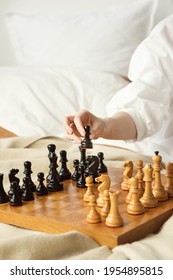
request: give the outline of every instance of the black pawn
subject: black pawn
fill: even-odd
[[[36,194],[41,196],[46,195],[48,194],[48,190],[44,184],[44,179],[45,181],[44,174],[45,173],[41,172],[37,174],[37,180],[39,183],[36,189]]]
[[[21,206],[23,204],[22,201],[22,200],[18,193],[17,189],[18,185],[16,181],[15,181],[11,183],[11,187],[13,191],[13,193],[9,200],[11,206]]]
[[[1,204],[5,203],[9,201],[9,197],[6,193],[3,186],[3,180],[4,174],[0,173],[0,204]]]
[[[91,140],[90,139],[90,126],[87,125],[84,127],[85,131],[85,136],[82,141],[81,144],[82,149],[89,149],[93,148],[93,144]]]
[[[73,160],[73,163],[74,171],[72,175],[71,174],[71,178],[73,181],[77,181],[78,180],[80,175],[79,172],[79,161],[80,160],[77,159]]]
[[[22,187],[23,193],[21,197],[21,199],[26,201],[30,201],[34,200],[34,196],[33,193],[30,188],[30,178],[28,177],[24,177],[23,179],[23,183]]]
[[[77,179],[76,186],[79,188],[86,188],[85,182],[86,184],[85,179],[85,169],[84,165],[80,165],[79,167],[79,171],[80,175],[78,181]]]
[[[71,173],[67,167],[67,161],[68,163],[67,156],[67,152],[65,150],[61,150],[60,152],[60,156],[61,168],[59,172],[59,176],[60,180],[67,180],[71,179]]]
[[[31,175],[33,173],[31,169],[31,162],[29,161],[25,161],[24,164],[24,172],[23,172],[25,175],[25,177],[29,178],[28,183],[29,186],[31,191],[34,192],[35,192],[36,188],[36,186],[32,180]]]
[[[98,174],[105,173],[107,173],[108,170],[106,165],[103,163],[104,157],[104,156],[103,152],[99,152],[98,155],[99,162],[98,169]]]

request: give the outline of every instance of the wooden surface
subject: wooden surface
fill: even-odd
[[[90,208],[89,208],[88,203],[83,201],[83,196],[86,190],[87,189],[80,189],[75,186],[75,182],[71,180],[64,182],[64,190],[56,193],[51,193],[47,196],[43,197],[39,197],[35,194],[35,200],[30,202],[24,202],[22,206],[15,207],[8,204],[10,203],[0,204],[0,222],[14,225],[28,229],[50,233],[64,233],[71,230],[76,230],[87,235],[95,240],[101,245],[106,245],[112,248],[118,245],[132,242],[140,239],[146,236],[147,234],[156,232],[160,227],[173,213],[173,199],[170,199],[164,202],[160,202],[158,207],[151,209],[146,209],[145,213],[140,215],[131,215],[126,212],[127,205],[124,201],[127,194],[127,191],[120,190],[119,205],[119,210],[125,225],[117,228],[111,228],[105,225],[104,220],[98,224],[90,224],[86,222],[86,218]],[[123,169],[116,169],[108,166],[109,174],[111,181],[111,190],[120,189],[120,183],[122,180]],[[97,194],[97,190],[98,184],[93,187],[96,194]],[[97,211],[101,211],[99,207]]]
[[[1,127],[0,128],[0,138],[3,138],[17,136],[15,134]]]

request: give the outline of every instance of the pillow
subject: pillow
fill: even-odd
[[[81,109],[84,108],[89,110],[99,116],[102,117],[106,116],[106,105],[119,89],[127,85],[127,81],[118,75],[86,70],[87,71],[82,71],[68,67],[57,67],[53,66],[49,67],[19,66],[15,67],[0,67],[0,126],[5,128],[8,130],[13,132],[19,136],[39,136],[54,135],[61,136],[64,130],[63,125],[64,117],[68,115],[75,114]]]
[[[18,65],[46,65],[69,66],[92,69],[98,71],[112,72],[127,76],[129,63],[132,54],[137,46],[148,34],[152,28],[153,18],[157,0],[124,0],[116,5],[103,11],[95,12],[90,12],[83,14],[63,13],[49,14],[28,14],[10,13],[6,15],[7,24],[14,49]]]

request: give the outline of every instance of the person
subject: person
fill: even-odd
[[[172,161],[173,159],[173,70],[173,15],[170,15],[155,26],[150,34],[137,48],[133,54],[130,63],[128,76],[130,83],[126,86],[118,91],[110,101],[106,104],[107,114],[107,118],[99,118],[89,111],[82,109],[75,115],[66,117],[64,121],[64,127],[67,139],[80,142],[85,132],[83,126],[87,124],[91,127],[90,139],[96,139],[100,138],[116,140],[124,140],[128,147],[137,152],[149,155],[153,155],[155,150],[159,151],[165,161]]]

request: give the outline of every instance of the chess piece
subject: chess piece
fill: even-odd
[[[109,191],[110,199],[110,211],[107,217],[106,216],[105,224],[110,227],[118,227],[123,226],[123,219],[120,214],[118,204],[119,193],[121,193],[117,190],[118,191],[110,192]]]
[[[142,214],[146,211],[145,210],[143,205],[139,199],[138,188],[138,182],[137,178],[133,177],[130,179],[131,189],[131,199],[127,207],[127,211],[130,215],[131,214],[135,215]]]
[[[144,192],[144,183],[143,176],[144,178],[143,167],[143,161],[141,160],[139,160],[136,162],[137,172],[135,176],[138,180],[138,190],[139,198],[141,198],[143,196]]]
[[[133,173],[133,162],[131,161],[126,161],[123,166],[124,168],[125,166],[125,169],[123,173],[123,180],[121,184],[121,189],[125,190],[129,190],[129,182],[128,180],[132,177]]]
[[[79,168],[79,174],[80,174],[79,178],[76,183],[76,186],[79,188],[86,188],[85,181],[85,169],[84,165],[80,165]]]
[[[98,175],[98,168],[99,162],[98,157],[93,155],[90,155],[86,157],[86,164],[85,175],[86,177],[89,176],[93,178],[93,182],[95,183],[96,182],[95,179]]]
[[[152,173],[153,175],[153,169],[151,165],[152,164],[146,164],[144,168],[144,178],[143,178],[145,182],[145,190],[143,195],[140,199],[140,200],[144,206],[144,207],[148,207],[150,208],[158,206],[158,201],[154,196],[152,190],[152,184],[153,178]]]
[[[46,186],[44,184],[44,179],[45,181],[44,174],[43,172],[39,172],[37,175],[37,180],[39,183],[37,187],[36,188],[36,194],[40,196],[43,196],[48,194],[48,190]]]
[[[84,195],[83,200],[87,202],[89,201],[89,197],[90,195],[94,195],[94,193],[92,189],[93,187],[93,178],[91,177],[86,177],[85,182],[85,184],[87,188],[87,190]]]
[[[104,156],[103,152],[99,152],[98,155],[99,163],[97,172],[98,174],[98,176],[103,173],[107,173],[108,170],[106,165],[104,164],[103,159],[104,161]]]
[[[55,162],[56,166],[54,166],[55,169],[57,173],[58,178],[59,178],[59,174],[57,170],[58,166],[57,161],[58,158],[55,151],[56,149],[56,145],[54,144],[49,144],[47,147],[49,152],[48,153],[48,158],[50,163],[49,166],[49,172],[46,178],[46,182],[49,183],[50,179],[51,177],[52,179],[52,163]]]
[[[23,203],[21,198],[18,193],[17,189],[18,185],[16,181],[15,181],[11,183],[12,192],[12,196],[9,198],[9,202],[11,206],[21,206]]]
[[[67,167],[67,161],[68,163],[67,156],[67,152],[65,150],[61,150],[60,152],[60,156],[61,168],[59,172],[59,176],[60,180],[67,180],[71,179],[71,173]]]
[[[9,197],[5,191],[3,186],[3,182],[4,174],[0,173],[0,204],[5,204],[3,203],[9,202]]]
[[[162,186],[161,176],[161,172],[162,166],[161,168],[162,157],[160,156],[158,151],[155,151],[155,155],[152,157],[154,173],[154,179],[153,192],[154,196],[159,200],[157,201],[164,201],[168,199],[168,194],[164,188],[163,184]]]
[[[30,178],[28,177],[24,177],[23,179],[23,183],[22,187],[23,193],[21,196],[21,199],[25,201],[30,201],[34,200],[34,196],[33,193],[30,188]]]
[[[85,132],[85,136],[81,142],[81,148],[84,149],[89,149],[93,148],[93,144],[91,140],[90,139],[90,126],[86,125],[85,127],[84,125]]]
[[[15,181],[17,182],[17,190],[20,196],[22,195],[23,191],[20,186],[20,179],[16,176],[19,172],[19,169],[16,169],[12,168],[9,172],[8,176],[9,178],[10,184]]]
[[[29,186],[32,192],[35,192],[36,188],[36,186],[32,180],[31,175],[33,173],[31,169],[31,162],[29,161],[25,161],[24,164],[24,172],[22,172],[26,175],[24,176],[29,178],[28,183]]]
[[[99,213],[96,208],[96,196],[94,195],[90,195],[89,200],[90,211],[89,212],[87,216],[87,222],[90,223],[97,223],[101,222],[101,217]]]
[[[165,190],[167,191],[168,195],[168,197],[173,197],[173,163],[171,162],[167,162],[169,163],[166,163],[165,167],[166,171],[165,175],[166,177],[166,181]]]
[[[108,215],[110,211],[110,200],[109,193],[109,189],[105,190],[104,190],[103,194],[104,198],[104,204],[101,210],[101,213],[100,213],[102,217],[106,218]]]
[[[13,195],[13,188],[14,190],[12,183],[14,182],[11,182],[10,184],[10,188],[8,192],[9,200]],[[17,186],[16,188],[18,188],[18,185],[16,181],[13,181],[16,182]],[[20,195],[19,194],[19,196],[20,196]]]
[[[109,190],[110,188],[110,177],[106,174],[101,174],[99,177],[95,178],[95,180],[97,183],[101,183],[98,188],[99,196],[97,200],[97,206],[102,207],[103,207],[105,201],[104,196],[104,194],[103,194],[105,190]]]
[[[130,203],[132,194],[132,190],[130,182],[131,182],[129,178],[128,183],[129,181],[128,185],[129,187],[128,194],[126,196],[125,201],[126,203]],[[139,194],[139,189],[138,192]]]
[[[71,178],[73,181],[77,181],[78,180],[80,175],[79,172],[79,161],[80,160],[77,159],[73,160],[73,163],[74,171],[72,175],[71,174]]]
[[[62,191],[63,189],[63,185],[60,181],[59,176],[59,174],[57,170],[58,165],[57,162],[58,157],[57,156],[55,152],[56,146],[53,144],[49,144],[48,147],[49,152],[48,156],[50,163],[49,168],[50,168],[48,176],[46,178],[47,183],[47,187],[48,191],[53,192]]]
[[[85,169],[86,167],[86,149],[84,149],[80,146],[79,145],[80,157],[80,161],[79,165],[83,165]]]
[[[10,183],[14,181],[16,181],[18,184],[19,186],[20,180],[17,176],[16,178],[17,173],[18,175],[19,169],[16,169],[12,168],[9,172],[8,176],[9,178]]]

